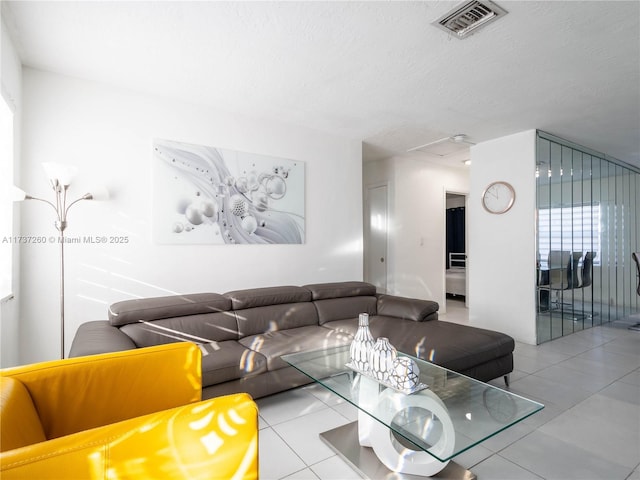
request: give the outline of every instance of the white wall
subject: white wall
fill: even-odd
[[[469,177],[467,168],[447,167],[428,162],[425,157],[410,155],[364,164],[364,186],[379,184],[385,182],[389,185],[389,205],[388,290],[390,294],[433,300],[439,303],[441,313],[446,313],[446,301],[444,276],[445,264],[445,225],[446,191],[464,193],[469,192]]]
[[[0,75],[1,92],[4,99],[14,111],[14,144],[13,149],[14,181],[19,180],[18,165],[20,149],[21,99],[21,63],[11,38],[10,39],[4,17],[0,23],[0,56],[1,60]],[[0,300],[0,367],[4,368],[17,365],[19,360],[18,347],[19,328],[17,303],[15,295],[19,293],[19,268],[14,268],[12,274],[12,287],[14,295]],[[0,248],[5,249],[10,249],[13,260],[13,265],[19,265],[19,248],[10,243],[1,243]],[[19,229],[19,220],[16,207],[11,232],[2,231],[2,237],[14,235]],[[4,197],[2,201],[7,201]]]
[[[467,223],[469,238],[469,294],[470,324],[507,333],[519,341],[530,344],[536,344],[535,270],[535,131],[531,130],[475,145],[471,149],[471,192],[467,212]],[[502,179],[512,184],[516,192],[516,199],[512,208],[503,215],[493,215],[484,210],[480,201],[482,193],[489,183]]]
[[[78,165],[80,171],[70,190],[74,199],[97,184],[106,184],[113,197],[107,202],[81,202],[70,211],[67,236],[118,235],[129,237],[129,244],[75,244],[66,246],[66,290],[67,352],[79,323],[106,318],[108,304],[131,298],[193,292],[222,292],[251,287],[362,279],[362,180],[361,143],[291,126],[248,119],[206,108],[148,96],[25,68],[23,85],[24,113],[22,164],[22,188],[36,196],[52,196],[39,164],[45,160]],[[253,245],[180,246],[154,245],[151,236],[151,142],[154,137],[282,157],[306,162],[306,244],[261,246]],[[58,276],[58,244],[24,245],[21,268],[22,269],[20,361],[24,363],[54,358],[59,355]],[[55,235],[53,211],[40,202],[22,202],[22,235]]]

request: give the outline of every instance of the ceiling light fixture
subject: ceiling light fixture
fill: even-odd
[[[506,15],[508,12],[489,0],[484,0],[480,1],[475,0],[465,3],[455,8],[432,23],[433,25],[450,33],[453,33],[455,37],[461,39],[465,38],[473,32],[502,16]]]
[[[443,138],[421,145],[408,149],[407,152],[419,151],[442,157],[462,150],[468,148],[469,145],[476,145],[467,139],[467,135],[463,134],[455,134],[455,135]]]

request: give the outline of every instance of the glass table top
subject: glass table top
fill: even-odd
[[[389,428],[399,443],[413,449],[426,451],[442,462],[446,461],[543,409],[544,405],[419,359],[398,352],[399,357],[405,356],[415,361],[420,371],[420,382],[428,385],[427,389],[408,395],[387,388],[346,366],[350,359],[349,346],[285,355],[281,358],[295,368]],[[446,432],[455,438],[454,446],[443,451],[435,447]]]

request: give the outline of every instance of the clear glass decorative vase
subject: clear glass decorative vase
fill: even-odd
[[[361,313],[359,316],[359,325],[355,336],[350,346],[350,354],[352,366],[361,371],[368,371],[369,367],[368,368],[369,355],[374,345],[375,341],[369,329],[369,316],[365,313]]]
[[[393,369],[394,363],[397,357],[397,350],[389,342],[388,338],[380,337],[374,345],[369,356],[369,371],[378,381],[387,381]]]

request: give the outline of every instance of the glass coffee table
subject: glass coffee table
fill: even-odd
[[[321,439],[361,474],[372,479],[384,478],[409,479],[422,477],[476,479],[474,474],[453,462],[452,458],[543,409],[544,405],[411,356],[420,369],[420,382],[427,388],[408,394],[384,386],[367,375],[363,375],[346,366],[350,360],[349,346],[328,349],[284,355],[282,359],[310,378],[358,408],[358,421],[320,434]],[[398,356],[408,356],[399,352]]]

